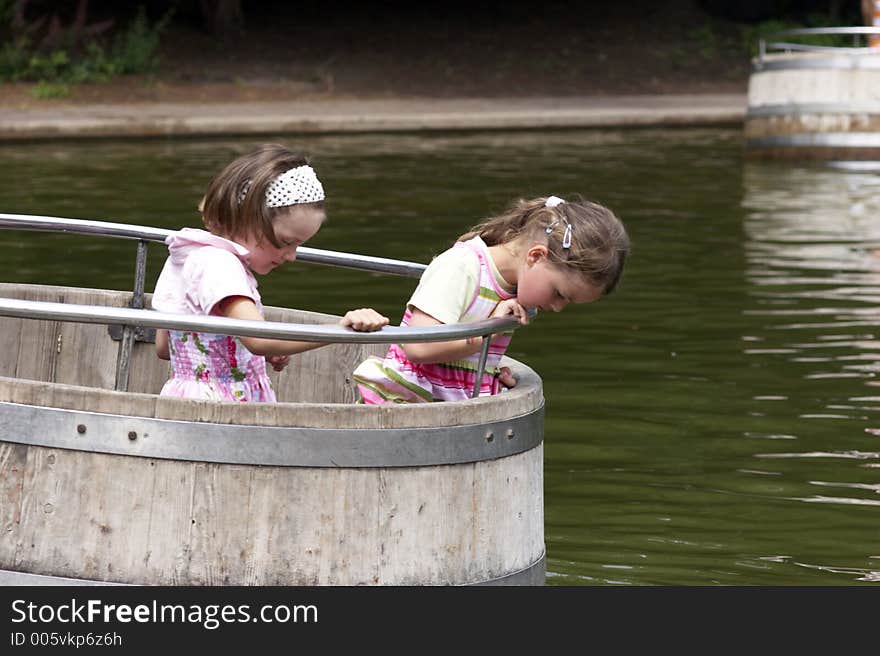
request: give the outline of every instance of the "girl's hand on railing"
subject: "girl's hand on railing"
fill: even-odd
[[[389,324],[389,319],[381,315],[371,308],[363,308],[347,312],[338,324],[344,327],[350,327],[356,331],[365,332],[371,332],[379,330]]]
[[[290,356],[286,355],[273,355],[266,358],[267,362],[271,365],[275,372],[280,372],[287,366],[289,362]]]
[[[499,302],[490,316],[490,318],[500,318],[512,315],[518,319],[521,325],[527,325],[529,322],[529,313],[515,298]]]

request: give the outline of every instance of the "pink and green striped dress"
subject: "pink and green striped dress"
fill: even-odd
[[[370,357],[357,367],[353,375],[365,404],[412,403],[465,400],[471,397],[476,382],[480,352],[458,361],[424,364],[410,362],[402,346],[393,344],[384,358]],[[465,323],[488,318],[500,301],[513,298],[515,294],[505,291],[496,278],[487,247],[481,238],[476,237],[465,242],[457,242],[452,249],[468,249],[479,262],[479,275],[477,287],[458,322]],[[496,334],[491,343],[485,369],[480,381],[480,396],[494,395],[500,391],[499,375],[499,363],[511,340],[512,332]],[[402,327],[408,325],[413,313],[408,305],[401,323]],[[460,289],[446,289],[449,294],[468,293]]]

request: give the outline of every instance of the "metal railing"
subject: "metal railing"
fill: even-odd
[[[880,35],[880,28],[864,26],[854,27],[798,28],[785,30],[759,38],[759,50],[757,58],[758,63],[763,62],[770,50],[778,52],[825,52],[855,54],[880,54],[880,49],[859,45],[864,37],[871,35]],[[853,37],[853,47],[815,45],[788,41],[777,41],[776,39],[794,36],[816,36],[819,35],[849,35]]]
[[[8,214],[0,214],[0,228],[33,231],[40,231],[103,236],[137,240],[141,242],[165,242],[166,238],[176,231],[172,230],[118,223],[90,220],[32,215]],[[427,265],[398,260],[362,255],[348,254],[302,246],[297,249],[297,259],[301,261],[411,277],[419,277],[425,269]]]
[[[425,327],[387,326],[376,332],[360,332],[337,325],[321,325],[233,319],[222,317],[164,313],[144,309],[146,264],[148,242],[163,242],[175,231],[127,224],[67,218],[10,214],[0,214],[0,229],[58,232],[113,237],[137,240],[134,288],[130,308],[121,308],[0,298],[0,316],[97,324],[122,324],[123,331],[117,364],[115,390],[127,391],[135,329],[139,327],[208,332],[217,334],[334,343],[403,343],[447,341],[471,337],[484,337],[477,371],[484,372],[491,334],[513,330],[520,325],[515,318],[487,319],[475,322]],[[419,277],[427,265],[398,260],[300,247],[297,251],[297,260],[334,266],[413,277]],[[472,395],[478,396],[482,376],[478,376]]]

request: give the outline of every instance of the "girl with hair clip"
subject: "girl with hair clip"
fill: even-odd
[[[560,312],[566,305],[592,302],[612,292],[619,282],[630,246],[624,226],[609,209],[588,201],[567,202],[555,196],[515,202],[504,214],[485,220],[460,237],[453,247],[436,257],[423,274],[417,288],[407,304],[401,326],[427,326],[467,322],[513,315],[523,324],[529,323],[529,309]],[[412,403],[469,399],[476,384],[482,338],[473,337],[456,341],[391,345],[384,359],[373,357],[361,363],[353,373],[363,400],[367,404]],[[480,374],[480,396],[491,395],[517,384],[509,369],[497,366],[510,341],[510,332],[492,336],[485,371]]]
[[[316,234],[325,218],[323,187],[306,158],[279,145],[269,144],[234,160],[211,181],[199,207],[206,230],[185,228],[166,238],[170,254],[158,279],[152,301],[153,308],[162,312],[221,316],[238,319],[263,320],[262,306],[255,274],[264,275],[296,257],[297,248]],[[276,398],[266,371],[266,359],[278,372],[288,364],[289,356],[326,345],[320,343],[212,334],[191,331],[157,330],[156,355],[172,362],[172,376],[164,385],[160,395],[224,401],[274,402]],[[376,331],[389,322],[372,309],[360,309],[347,312],[339,323],[359,331]]]

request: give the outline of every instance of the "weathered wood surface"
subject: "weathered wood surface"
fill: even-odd
[[[0,522],[0,569],[72,578],[147,584],[336,585],[381,584],[460,584],[495,579],[532,565],[543,553],[543,452],[540,446],[516,455],[473,463],[424,467],[328,468],[231,465],[134,457],[3,442],[0,446]],[[541,381],[528,367],[508,360],[521,384],[503,395],[456,403],[383,408],[354,405],[349,373],[367,352],[384,353],[385,346],[329,346],[293,359],[288,372],[275,378],[281,404],[242,404],[193,401],[111,390],[118,342],[111,341],[103,325],[96,334],[69,324],[17,320],[1,324],[3,341],[17,357],[0,361],[0,400],[43,407],[238,425],[353,428],[398,428],[486,423],[522,415],[543,405]],[[167,375],[167,363],[154,357],[152,344],[137,344],[131,378],[156,392]],[[85,298],[65,289],[60,297],[72,302],[125,305],[128,294],[108,292]],[[293,321],[336,321],[334,317],[271,309],[269,314]],[[69,384],[76,371],[84,372],[93,386]],[[24,290],[27,298],[60,293],[49,289]],[[48,348],[62,334],[61,354]],[[112,358],[98,352],[99,344],[108,344]],[[45,351],[27,362],[29,348]],[[294,403],[298,395],[310,402]]]
[[[0,330],[3,352],[0,356],[0,371],[4,375],[17,378],[82,385],[87,387],[112,388],[114,384],[118,344],[111,339],[106,326],[95,324],[83,324],[1,317]],[[0,296],[28,300],[124,307],[130,295],[121,292],[0,283]]]
[[[289,365],[280,374],[269,368],[271,378],[279,400],[284,401],[330,403],[354,403],[358,397],[356,387],[350,375],[356,366],[369,355],[382,355],[388,350],[386,345],[335,344],[292,356]],[[337,316],[297,310],[268,307],[265,312],[266,320],[306,324],[336,324],[340,320]]]
[[[749,108],[767,105],[843,103],[858,105],[875,104],[879,101],[880,68],[861,68],[854,66],[850,68],[788,68],[753,71],[750,76],[748,90],[748,104]],[[776,62],[795,62],[806,64],[815,59],[826,60],[830,55],[810,53],[768,56],[768,60]],[[854,61],[863,60],[865,55],[852,56]],[[880,60],[880,55],[871,55],[872,59]],[[845,59],[846,55],[838,55],[839,58]]]
[[[496,578],[531,565],[543,553],[542,448],[493,461],[438,467],[356,469],[252,467],[135,458],[3,443],[0,447],[0,480],[2,484],[0,563],[2,569],[92,580],[148,584],[262,585],[461,584]]]
[[[504,359],[503,364],[511,368],[520,381],[518,386],[501,397],[487,397],[456,403],[377,407],[339,403],[312,403],[242,404],[159,397],[153,394],[127,393],[78,386],[0,377],[0,400],[31,405],[155,418],[260,426],[289,426],[327,428],[400,428],[462,425],[498,421],[526,414],[541,406],[543,397],[540,379],[532,370],[511,359]]]

